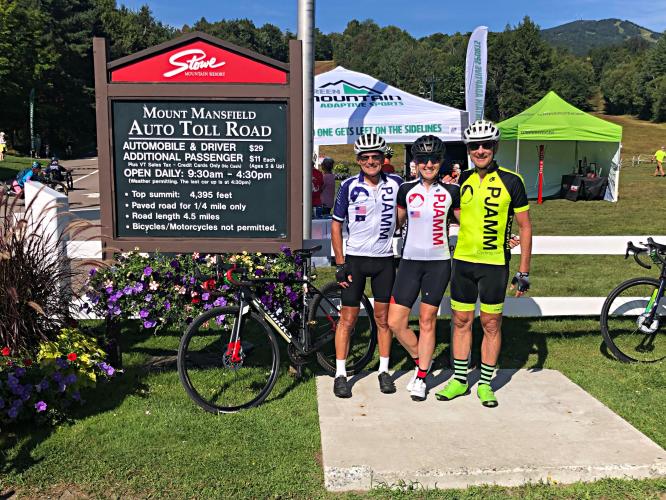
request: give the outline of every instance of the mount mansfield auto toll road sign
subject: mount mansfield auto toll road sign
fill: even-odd
[[[94,39],[101,218],[104,243],[115,249],[125,250],[137,247],[144,251],[191,252],[278,251],[282,245],[302,246],[302,98],[300,42],[290,41],[290,64],[285,64],[202,33],[190,33],[174,40],[107,64],[105,39]]]
[[[116,234],[120,237],[139,237],[150,233],[153,237],[287,238],[287,174],[286,170],[287,118],[286,103],[190,102],[135,102],[119,101],[113,103],[114,154],[116,197]]]

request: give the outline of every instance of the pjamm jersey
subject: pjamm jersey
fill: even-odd
[[[365,175],[361,171],[359,175],[349,178],[342,183],[338,192],[333,212],[333,219],[339,222],[347,221],[347,226],[349,235],[346,248],[346,254],[359,256],[382,257],[394,255],[392,242],[396,226],[396,201],[399,188],[403,181],[399,176],[381,173],[379,183],[375,187],[365,182]]]
[[[474,168],[463,172],[460,179],[460,229],[454,255],[454,259],[475,263],[498,265],[506,265],[510,259],[509,241],[514,213],[519,213],[529,209],[524,183],[521,175],[498,166],[494,161],[482,179]]]
[[[426,190],[426,185],[419,179],[402,184],[399,188],[397,202],[398,207],[406,210],[408,219],[407,230],[404,240],[402,258],[410,260],[450,260],[450,255],[447,230],[447,220],[452,214],[454,210],[460,207],[459,189],[458,185],[435,183]]]

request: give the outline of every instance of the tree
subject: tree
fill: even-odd
[[[564,100],[577,107],[584,110],[591,110],[590,100],[597,91],[596,81],[593,68],[589,61],[567,54],[562,54],[558,59],[553,69],[552,82],[552,89],[560,95]]]

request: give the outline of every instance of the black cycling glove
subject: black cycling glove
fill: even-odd
[[[348,276],[350,273],[348,269],[346,264],[336,265],[336,271],[335,276],[336,280],[338,283],[343,282],[347,282],[348,280]]]
[[[527,292],[530,287],[529,277],[529,273],[517,272],[513,278],[511,282],[512,286],[516,287],[518,291],[523,292]]]

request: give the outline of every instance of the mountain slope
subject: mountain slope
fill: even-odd
[[[631,22],[618,19],[605,19],[600,21],[586,20],[581,20],[568,23],[555,27],[541,30],[542,37],[549,43],[554,46],[567,48],[577,55],[585,55],[592,48],[601,46],[618,45],[631,38],[640,37],[652,43],[656,42],[662,35]]]

